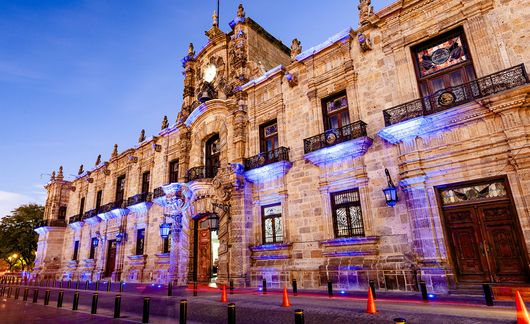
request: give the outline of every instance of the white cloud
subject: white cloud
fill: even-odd
[[[23,204],[34,203],[38,202],[38,200],[29,196],[17,193],[4,191],[0,191],[0,218],[4,216],[9,215],[11,211]]]

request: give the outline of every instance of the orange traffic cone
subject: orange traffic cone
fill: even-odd
[[[530,324],[530,318],[525,306],[525,304],[519,292],[520,291],[516,291],[516,302],[517,320],[517,324]]]
[[[283,301],[281,306],[284,307],[290,307],[291,305],[289,301],[289,300],[286,287],[284,287],[283,294]]]
[[[226,291],[226,287],[227,286],[223,285],[221,297],[221,302],[226,303],[224,302],[228,302]]]
[[[373,296],[371,288],[369,288],[368,291],[368,295],[367,308],[366,312],[370,314],[374,314],[377,313],[377,312]]]

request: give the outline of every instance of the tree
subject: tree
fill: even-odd
[[[0,258],[9,264],[10,270],[15,266],[19,267],[23,270],[29,269],[33,264],[35,257],[38,239],[38,234],[33,230],[42,221],[44,213],[44,207],[37,204],[27,204],[19,207],[12,211],[12,215],[5,216],[0,221]]]

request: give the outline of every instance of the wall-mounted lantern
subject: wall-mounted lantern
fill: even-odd
[[[171,226],[170,224],[165,222],[165,219],[164,221],[160,226],[160,237],[161,235],[162,239],[166,239],[169,237]]]
[[[97,237],[93,237],[92,239],[92,243],[93,247],[98,247],[99,243],[99,239]]]
[[[399,200],[397,194],[397,189],[393,183],[391,179],[389,171],[385,167],[385,173],[387,178],[388,186],[387,188],[383,189],[386,201],[386,204],[391,207],[395,206]]]

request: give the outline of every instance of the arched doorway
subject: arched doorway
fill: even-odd
[[[218,215],[214,213],[208,213],[206,214],[201,214],[194,218],[194,243],[194,281],[199,283],[206,284],[214,283],[217,279],[218,259],[219,241],[218,237],[219,219]]]
[[[216,176],[220,165],[220,141],[219,134],[215,134],[209,138],[206,143],[205,152],[206,178],[212,178]]]

